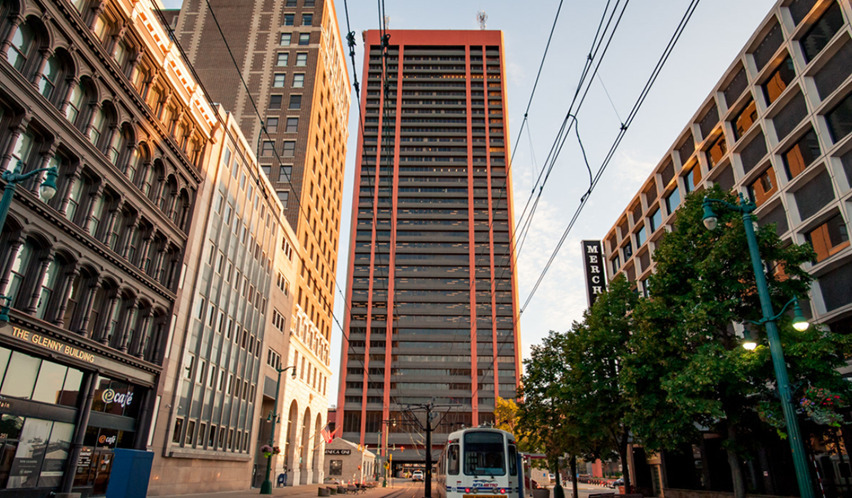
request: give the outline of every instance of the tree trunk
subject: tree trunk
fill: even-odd
[[[559,462],[559,457],[557,457],[553,466],[553,470],[556,477],[556,481],[553,494],[554,498],[564,498],[564,491],[561,485],[560,473]]]
[[[729,448],[736,443],[736,430],[733,424],[729,421],[727,425],[727,440],[729,447],[726,451],[728,461],[731,472],[731,476],[733,485],[734,498],[745,498],[745,485],[743,475],[738,456],[733,449]]]
[[[629,472],[628,461],[628,446],[625,438],[619,445],[619,449],[618,449],[622,471],[622,477],[624,481],[624,485],[625,493],[628,494],[631,492],[631,484]]]
[[[573,498],[578,498],[579,496],[577,478],[577,465],[576,456],[572,455],[570,458],[570,467],[572,484],[573,494]]]

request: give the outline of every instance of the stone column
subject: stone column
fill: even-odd
[[[71,269],[65,273],[65,277],[61,287],[61,292],[62,299],[60,302],[55,315],[51,323],[60,327],[64,327],[64,315],[73,290],[73,283],[81,274],[78,264],[73,262]]]
[[[138,297],[133,296],[129,301],[122,311],[121,322],[117,324],[115,335],[117,336],[115,341],[113,341],[117,348],[123,352],[127,352],[128,348],[128,337],[130,334],[138,311],[137,307],[138,301]]]
[[[20,25],[24,23],[24,18],[20,14],[13,17],[9,20],[10,25],[8,34],[7,35],[0,45],[0,56],[4,59],[8,60],[8,50],[11,46],[13,37],[17,32],[20,26]]]
[[[21,233],[18,233],[16,238],[10,238],[9,245],[9,249],[6,254],[1,276],[0,277],[0,290],[5,295],[8,290],[7,287],[10,281],[12,267],[20,249],[24,242],[24,239]],[[5,303],[0,303],[1,305]]]
[[[94,335],[87,330],[91,316],[93,299],[100,288],[103,288],[105,281],[102,277],[98,276],[92,279],[93,280],[88,287],[87,292],[83,300],[81,300],[81,317],[79,326],[76,330],[77,332],[86,337],[91,337]]]
[[[148,331],[148,326],[151,320],[152,310],[150,306],[140,311],[138,315],[135,331],[131,340],[129,351],[131,355],[142,358],[143,354],[143,344],[147,343],[144,337]]]
[[[112,317],[115,310],[115,305],[119,298],[119,291],[117,288],[108,299],[107,307],[104,314],[99,319],[99,323],[94,324],[96,329],[97,335],[96,339],[103,344],[108,344],[110,337],[110,332],[109,328]]]
[[[64,215],[66,215],[67,206],[70,200],[71,195],[76,182],[80,181],[81,175],[81,169],[79,163],[75,167],[73,171],[69,175],[69,180],[65,189],[62,200],[60,203],[58,210]]]
[[[102,182],[95,191],[89,194],[90,198],[91,198],[87,205],[87,211],[85,221],[82,227],[84,231],[88,232],[90,223],[94,218],[94,208],[99,199],[103,196],[104,185]],[[91,233],[94,238],[97,234]]]

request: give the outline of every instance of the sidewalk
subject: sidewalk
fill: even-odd
[[[297,498],[318,497],[318,488],[331,486],[332,485],[309,484],[307,485],[285,487],[273,487],[271,496],[280,496]],[[260,497],[259,488],[252,488],[240,491],[234,491],[212,492],[194,494],[172,495],[163,495],[163,498],[200,498],[204,497],[229,498]],[[370,498],[385,498],[403,491],[408,488],[402,486],[398,486],[393,488],[389,487],[385,488],[379,487],[366,490],[362,493],[341,495],[333,495],[337,497]]]

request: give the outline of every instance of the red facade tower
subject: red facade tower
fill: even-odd
[[[395,463],[423,460],[423,444],[403,413],[407,405],[434,402],[445,415],[432,440],[439,446],[451,430],[492,421],[496,397],[515,399],[520,371],[520,346],[516,280],[512,239],[513,224],[502,34],[498,31],[418,31],[390,30],[383,47],[381,31],[365,32],[364,87],[360,104],[363,123],[359,133],[347,290],[348,311],[345,318],[338,411],[343,438],[362,445],[386,444]]]

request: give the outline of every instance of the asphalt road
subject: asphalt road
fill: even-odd
[[[385,496],[385,498],[425,498],[424,482],[413,482],[407,479],[393,479],[393,486],[394,492]],[[617,493],[617,490],[612,489],[602,486],[580,483],[578,485],[578,498],[588,498],[590,495],[602,493]],[[571,482],[564,486],[564,489],[566,498],[573,498],[573,490]],[[434,483],[432,498],[438,496],[434,491]]]

